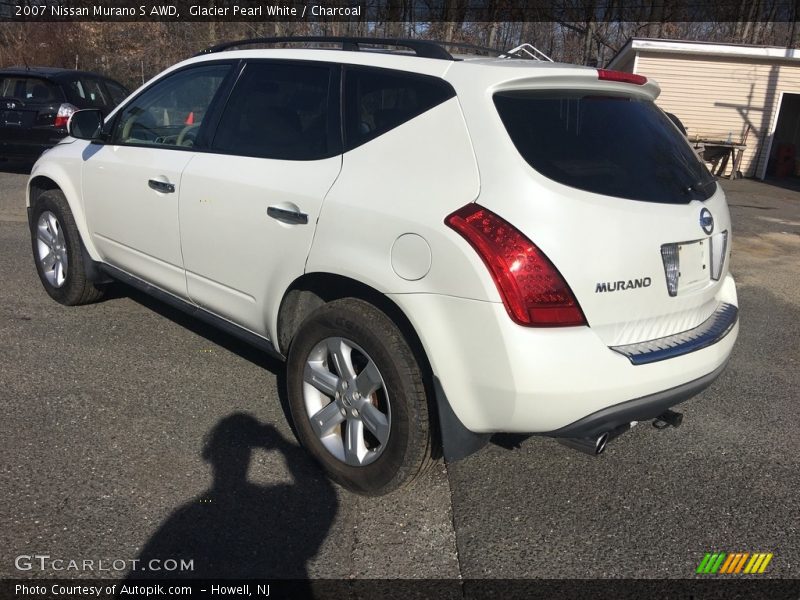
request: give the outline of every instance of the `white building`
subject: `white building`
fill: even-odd
[[[663,110],[675,114],[685,125],[690,140],[701,139],[740,142],[750,126],[746,142],[747,146],[740,169],[745,176],[762,178],[774,171],[776,155],[794,152],[795,159],[800,159],[800,50],[775,47],[672,40],[632,38],[609,62],[608,68],[644,75],[657,81],[663,90],[657,102]],[[791,168],[792,174],[800,174],[799,169]]]

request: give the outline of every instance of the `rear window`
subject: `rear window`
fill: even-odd
[[[651,101],[622,96],[603,96],[563,92],[515,92],[495,93],[494,102],[507,131],[520,154],[539,173],[562,184],[603,195],[660,203],[687,203],[693,199],[704,200],[710,197],[716,189],[715,180],[668,117]]]
[[[63,96],[58,86],[46,80],[34,77],[16,76],[0,78],[0,97],[16,98],[27,104],[42,104],[60,102],[63,100]]]

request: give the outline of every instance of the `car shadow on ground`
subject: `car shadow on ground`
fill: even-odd
[[[8,161],[4,159],[0,159],[0,173],[20,174],[29,175],[31,172],[33,166],[33,162],[24,162]]]
[[[238,412],[221,419],[207,435],[202,452],[203,459],[210,463],[213,473],[213,482],[210,488],[176,510],[160,527],[145,545],[128,577],[129,581],[144,579],[208,579],[253,578],[307,579],[307,563],[318,551],[336,517],[338,502],[334,486],[302,448],[288,441],[271,425],[261,423],[249,414]],[[265,485],[252,483],[246,478],[252,454],[255,449],[264,449],[278,460],[281,453],[294,482]],[[185,564],[192,560],[192,570],[149,570],[153,567],[166,566],[169,559]],[[293,589],[302,597],[311,597],[309,590]]]
[[[128,298],[167,319],[246,360],[276,375],[278,397],[285,417],[294,433],[288,401],[286,396],[285,367],[281,361],[236,337],[198,319],[183,311],[157,299],[135,288],[120,282],[114,282],[107,287],[103,301],[107,301],[123,298]]]
[[[189,314],[138,289],[118,281],[114,281],[107,285],[101,302],[112,301],[118,299],[127,298],[146,308],[241,357],[277,375],[283,371],[283,363],[267,353],[212,325],[208,324]]]

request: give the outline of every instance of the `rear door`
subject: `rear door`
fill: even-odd
[[[0,80],[0,143],[7,145],[10,151],[18,152],[25,148],[41,148],[56,143],[66,132],[57,133],[54,126],[59,107],[66,100],[58,85],[46,79],[32,76],[16,75],[1,75]]]
[[[719,305],[716,298],[726,273],[730,219],[722,191],[674,124],[650,99],[625,94],[623,84],[620,92],[599,91],[540,90],[499,92],[494,95],[495,108],[520,157],[527,163],[529,179],[536,181],[536,193],[478,200],[520,229],[550,258],[570,285],[591,326],[609,346],[655,339],[693,328],[711,315]]]
[[[339,113],[339,67],[330,63],[253,61],[246,64],[222,114],[209,152],[197,155],[184,171],[180,201],[181,246],[185,263],[189,296],[193,301],[215,313],[257,333],[268,336],[269,321],[275,318],[284,290],[304,270],[323,200],[341,169],[341,136]]]

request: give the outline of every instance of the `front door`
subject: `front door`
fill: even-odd
[[[89,144],[83,154],[83,189],[86,214],[94,244],[104,261],[180,297],[187,295],[179,235],[178,206],[183,171],[195,156],[194,145],[203,130],[204,117],[231,68],[231,64],[214,64],[185,69],[164,77],[125,106],[116,118],[109,143],[102,145]]]

